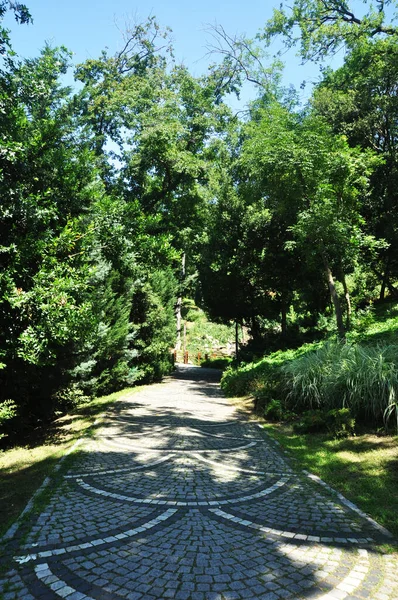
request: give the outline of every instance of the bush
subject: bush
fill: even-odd
[[[211,358],[201,361],[200,366],[204,368],[212,368],[217,369],[224,370],[231,365],[232,359],[228,357],[220,357],[218,358]]]
[[[13,400],[9,399],[0,403],[0,440],[8,435],[7,431],[12,421],[17,415],[17,405]]]
[[[396,418],[398,427],[398,344],[346,344],[330,341],[325,343],[315,343],[306,345],[296,350],[279,351],[269,355],[258,362],[237,367],[230,367],[225,371],[221,381],[222,390],[229,396],[254,395],[256,409],[265,409],[270,402],[275,399],[280,400],[285,409],[296,412],[321,411],[324,415],[330,411],[341,411],[330,415],[328,419],[329,427],[334,435],[342,435],[353,430],[354,422],[369,422],[388,425],[392,418]],[[316,420],[317,413],[312,412],[308,418]],[[349,409],[351,414],[340,412],[345,409]]]
[[[282,393],[281,386],[282,382],[281,367],[285,364],[311,351],[319,346],[319,342],[312,344],[306,344],[295,350],[276,351],[257,362],[250,363],[239,367],[230,367],[224,373],[221,382],[221,387],[227,396],[237,396],[252,395],[256,398],[256,403],[263,405],[274,398],[281,397]]]
[[[354,433],[355,425],[355,420],[352,416],[350,410],[347,408],[343,408],[341,409],[333,409],[327,412],[326,417],[326,423],[328,430],[333,436],[338,438],[345,437]]]
[[[321,410],[316,409],[314,410],[305,411],[302,415],[299,422],[294,425],[294,430],[300,433],[314,433],[325,432],[327,429],[327,425],[326,414]]]
[[[264,416],[267,420],[274,421],[279,421],[283,420],[285,416],[284,411],[282,404],[279,400],[272,399],[264,408]]]
[[[334,409],[326,412],[318,409],[306,411],[303,413],[298,423],[293,426],[295,431],[305,434],[310,433],[319,433],[328,432],[335,437],[339,438],[353,434],[355,426],[355,420],[352,416],[349,409],[345,408],[341,409]]]

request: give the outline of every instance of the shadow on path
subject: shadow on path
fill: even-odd
[[[27,522],[8,550],[15,556],[13,569],[0,582],[6,600],[21,599],[108,600],[122,598],[130,600],[238,600],[246,598],[276,600],[281,598],[333,600],[392,600],[397,597],[398,579],[391,559],[373,551],[386,538],[366,520],[339,502],[337,497],[295,470],[278,448],[255,423],[245,421],[222,396],[217,383],[221,373],[184,365],[162,384],[145,388],[139,393],[121,399],[98,426],[94,438],[86,440],[48,504],[38,517]],[[378,594],[382,585],[384,596]]]

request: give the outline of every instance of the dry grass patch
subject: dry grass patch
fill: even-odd
[[[254,407],[254,401],[253,397],[249,395],[249,396],[236,397],[232,398],[228,398],[228,400],[237,410],[240,413],[250,420],[259,420],[259,416],[255,414],[253,409]]]

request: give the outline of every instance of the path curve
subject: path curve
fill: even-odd
[[[173,377],[120,400],[101,422],[94,438],[87,439],[49,504],[36,521],[26,523],[7,550],[12,553],[13,568],[0,580],[0,598],[7,600],[119,600],[235,600],[246,599],[277,600],[283,598],[298,600],[393,600],[398,598],[398,564],[395,556],[384,555],[380,550],[381,544],[390,540],[382,529],[354,510],[334,493],[292,466],[286,456],[255,422],[247,422],[221,394],[215,372],[180,366]]]

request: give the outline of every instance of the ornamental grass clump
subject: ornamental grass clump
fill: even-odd
[[[398,427],[398,345],[353,345],[329,342],[317,350],[282,366],[283,387],[287,401],[294,409],[305,410],[321,409],[327,411],[335,409],[348,408],[357,421],[373,421],[377,423],[383,422],[387,425],[392,416],[396,415]]]

